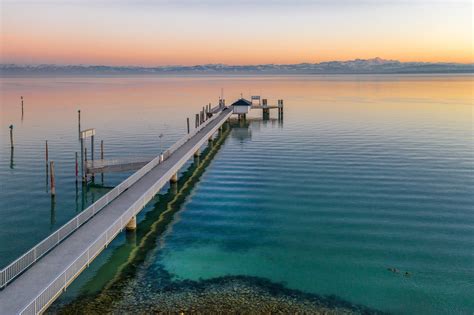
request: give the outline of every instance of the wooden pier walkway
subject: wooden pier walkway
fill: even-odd
[[[135,217],[168,181],[175,179],[179,170],[213,135],[232,114],[232,108],[221,107],[213,110],[214,115],[207,120],[191,133],[176,143],[162,155],[156,157],[123,182],[67,223],[62,227],[14,262],[2,270],[0,274],[0,286],[4,288],[0,293],[0,314],[35,314],[43,312],[113,239],[130,223],[135,220]]]

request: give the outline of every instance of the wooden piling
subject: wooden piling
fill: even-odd
[[[81,137],[80,141],[81,147],[81,167],[82,179],[84,183],[86,181],[85,176],[84,158],[84,141]]]
[[[87,182],[87,149],[85,146],[84,151],[84,170],[83,168],[84,174],[83,181],[86,182]]]
[[[45,144],[45,159],[46,165],[48,165],[49,157],[48,142],[46,139]]]
[[[196,114],[195,119],[195,127],[196,129],[199,125],[199,114]]]
[[[23,119],[24,109],[24,103],[23,96],[21,96],[21,103],[22,117]]]
[[[50,187],[51,197],[55,197],[55,176],[54,161],[50,161]]]
[[[78,135],[80,139],[81,137],[80,138],[81,131],[81,110],[78,110]]]
[[[104,142],[105,141],[101,140],[101,160],[104,160]],[[102,171],[101,176],[101,181],[103,185],[104,182],[104,174]]]
[[[94,135],[92,135],[91,138],[91,161],[94,161]]]
[[[10,136],[11,148],[14,148],[13,133],[13,125],[11,125],[9,126],[10,130]]]
[[[92,135],[91,138],[91,160],[93,163],[94,159],[94,135]],[[95,176],[94,172],[92,175],[91,173],[91,177],[94,182]]]
[[[188,117],[187,119],[187,132],[189,135],[190,131],[190,122]]]
[[[78,180],[78,154],[79,153],[75,152],[75,173],[76,183]]]

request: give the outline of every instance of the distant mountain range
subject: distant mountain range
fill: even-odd
[[[76,74],[80,75],[95,74],[111,75],[132,74],[394,74],[429,73],[474,73],[474,64],[446,63],[406,62],[402,62],[395,60],[387,60],[379,58],[371,59],[358,59],[347,61],[335,61],[315,63],[285,64],[239,65],[211,64],[188,66],[162,66],[152,67],[85,65],[32,65],[0,64],[0,75],[43,74],[55,74],[59,75]]]

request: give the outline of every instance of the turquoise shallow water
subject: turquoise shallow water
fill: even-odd
[[[258,123],[250,124],[251,139],[231,138],[215,159],[190,199],[184,206],[179,220],[164,240],[165,246],[155,262],[180,278],[209,278],[231,274],[246,274],[265,277],[303,291],[336,295],[379,309],[397,313],[427,313],[468,312],[473,309],[472,298],[474,291],[472,209],[472,179],[468,165],[460,168],[457,174],[450,173],[451,163],[444,165],[439,156],[427,156],[424,146],[407,149],[405,142],[394,139],[386,146],[387,136],[380,138],[361,128],[354,140],[353,130],[335,130],[329,133],[316,124],[300,125],[293,129],[286,120],[283,128],[258,128]],[[390,266],[399,269],[401,274],[389,272]],[[411,276],[403,275],[407,270]]]
[[[472,89],[472,76],[374,76],[330,76],[277,78],[253,77],[167,78],[135,78],[3,79],[2,158],[0,173],[2,179],[0,236],[17,235],[12,242],[1,241],[1,263],[5,264],[76,213],[82,207],[108,189],[92,188],[83,194],[80,186],[77,200],[70,155],[77,147],[75,120],[76,105],[63,105],[53,88],[59,88],[62,96],[84,104],[88,125],[97,127],[106,142],[108,155],[153,154],[183,134],[184,118],[200,109],[195,99],[204,104],[224,86],[228,100],[244,91],[285,99],[284,121],[262,121],[260,112],[254,111],[245,124],[233,127],[222,146],[179,206],[172,220],[150,249],[141,272],[151,283],[163,268],[176,280],[199,280],[241,275],[262,277],[290,288],[321,295],[335,295],[344,300],[395,314],[471,314],[474,310],[474,253]],[[59,120],[39,115],[19,122],[14,169],[10,164],[6,130],[11,120],[19,119],[14,104],[18,93],[29,93],[52,114],[58,114]],[[47,137],[52,140],[61,184],[54,212],[45,189],[42,140]],[[92,289],[87,279],[100,274],[100,264],[109,263],[115,249],[127,242],[122,235],[94,266],[80,277],[65,300]],[[120,181],[123,175],[106,175],[106,184],[112,186]],[[159,144],[158,133],[165,133],[165,144]],[[29,186],[29,199],[20,195]],[[106,109],[115,111],[112,117],[105,116]]]

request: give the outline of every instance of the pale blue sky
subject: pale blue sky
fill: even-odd
[[[468,1],[415,0],[409,1],[342,0],[338,1],[319,0],[273,1],[258,0],[254,1],[180,0],[176,1],[126,0],[2,0],[2,62],[25,63],[69,63],[158,65],[164,64],[230,63],[235,64],[313,62],[328,60],[378,57],[408,61],[446,61],[473,62],[472,30],[472,3]]]

